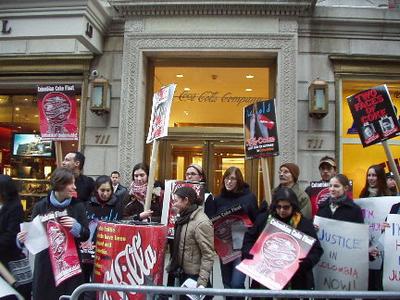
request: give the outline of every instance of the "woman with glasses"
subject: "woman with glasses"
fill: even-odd
[[[217,215],[233,207],[240,205],[242,208],[245,214],[247,214],[251,221],[254,222],[256,218],[258,208],[256,196],[251,192],[248,184],[244,182],[243,175],[239,168],[232,166],[226,170],[223,176],[223,184],[220,195],[217,196],[214,201],[215,209],[215,214]],[[226,264],[221,263],[221,270],[223,283],[225,288],[236,288],[240,289],[244,288],[245,274],[244,274],[235,268],[241,261],[240,257]],[[228,299],[233,299],[233,297],[225,297]]]
[[[272,198],[272,202],[270,206],[270,210],[265,210],[259,213],[253,226],[245,234],[242,251],[244,258],[251,259],[254,257],[250,253],[250,251],[267,224],[273,217],[308,235],[316,239],[316,241],[307,256],[301,259],[299,265],[298,269],[286,287],[297,290],[310,290],[314,288],[314,281],[312,269],[318,262],[323,253],[323,250],[318,239],[312,222],[303,216],[300,209],[299,202],[296,195],[291,188],[283,187],[277,189]],[[252,284],[252,287],[261,287],[256,284]]]
[[[212,194],[208,190],[206,186],[206,177],[205,173],[203,169],[200,165],[196,164],[191,164],[187,167],[185,175],[185,179],[189,181],[200,182],[204,183],[205,187],[205,193],[204,197],[205,201],[201,205],[203,205],[205,214],[209,217],[213,216],[215,213],[214,198]]]

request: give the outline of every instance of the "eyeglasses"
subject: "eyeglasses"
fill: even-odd
[[[237,181],[237,178],[235,177],[227,177],[226,176],[225,181]]]
[[[184,175],[189,176],[199,176],[200,174],[192,172],[188,172]]]
[[[276,205],[276,209],[278,210],[282,209],[285,210],[289,210],[291,207],[291,205]]]

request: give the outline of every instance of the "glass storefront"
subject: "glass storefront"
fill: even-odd
[[[340,138],[340,150],[342,166],[341,171],[353,180],[353,185],[354,199],[358,197],[365,183],[367,170],[369,166],[376,164],[381,164],[387,173],[389,170],[389,165],[383,147],[380,143],[364,148],[361,143],[357,132],[353,126],[353,119],[347,102],[346,97],[366,89],[383,84],[387,84],[393,102],[399,113],[400,105],[400,81],[386,80],[355,80],[350,79],[342,81],[342,98],[340,112],[341,119]],[[397,164],[399,166],[400,154],[400,136],[388,141],[391,150]]]

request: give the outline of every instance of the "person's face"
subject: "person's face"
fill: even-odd
[[[334,167],[333,167],[328,163],[322,163],[319,168],[320,174],[323,181],[329,181],[332,177],[336,175],[336,171]]]
[[[336,178],[334,177],[330,179],[329,191],[331,197],[336,198],[340,197],[345,194],[346,190],[347,190],[345,186],[341,184],[339,180]]]
[[[391,188],[389,189],[397,187],[396,185],[396,181],[394,180],[395,179],[390,177],[386,179],[388,188]]]
[[[290,217],[293,213],[293,208],[288,200],[279,200],[276,206],[276,212],[279,217],[284,219]]]
[[[369,127],[365,127],[364,132],[365,137],[368,138],[372,136],[373,136],[373,132],[371,128]]]
[[[281,167],[279,173],[280,184],[281,184],[284,186],[290,186],[294,184],[294,180],[293,176],[289,170],[289,169],[285,167]]]
[[[111,175],[111,179],[113,186],[117,186],[115,185],[119,184],[120,178],[118,174],[114,173]]]
[[[62,190],[58,191],[58,193],[61,199],[66,200],[64,199],[68,199],[74,196],[75,194],[76,188],[75,184],[75,180],[73,178],[73,181],[67,184]]]
[[[189,202],[188,198],[183,198],[175,194],[173,196],[173,208],[177,213],[181,213],[183,211],[189,206]]]
[[[189,167],[186,171],[186,172],[185,176],[186,180],[197,181],[201,181],[202,179],[202,177],[196,169],[192,167]]]
[[[371,167],[368,171],[367,177],[368,185],[373,188],[377,186],[377,175],[374,169],[372,168]]]
[[[75,154],[73,153],[68,153],[65,157],[62,163],[62,166],[71,170],[74,170],[79,168],[79,161],[76,161],[75,158]]]
[[[224,180],[224,184],[227,191],[234,191],[236,189],[237,185],[237,179],[235,173],[231,173],[231,174],[227,176]]]
[[[134,180],[135,184],[140,185],[146,184],[148,179],[147,176],[147,175],[143,169],[139,169],[134,172]]]
[[[391,126],[392,128],[390,121],[388,119],[384,119],[382,122],[382,124],[384,131],[388,131],[392,129]]]
[[[102,184],[101,184],[97,190],[98,195],[101,201],[105,202],[109,200],[112,194],[112,187],[111,187],[109,182],[107,182]]]

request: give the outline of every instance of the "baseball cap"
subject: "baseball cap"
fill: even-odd
[[[333,167],[336,168],[336,164],[335,160],[331,157],[326,156],[326,157],[321,158],[319,165],[320,168],[321,166],[321,165],[325,163],[328,164]]]

